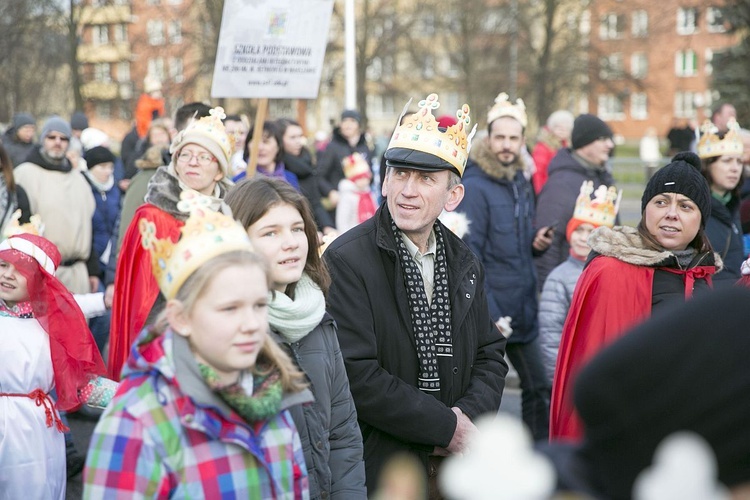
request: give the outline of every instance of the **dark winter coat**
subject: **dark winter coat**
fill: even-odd
[[[317,499],[366,499],[362,438],[357,421],[357,415],[351,394],[333,319],[330,315],[326,314],[320,324],[298,342],[283,344],[297,364],[308,377],[315,400],[314,404],[293,406],[290,410],[301,439],[309,477],[310,499]],[[279,336],[276,341],[283,342]]]
[[[335,227],[333,220],[328,212],[322,207],[321,202],[322,195],[320,188],[320,180],[316,169],[313,163],[312,156],[308,150],[303,148],[301,154],[297,156],[284,153],[283,160],[287,170],[297,176],[301,192],[309,201],[319,229],[321,230],[325,227]]]
[[[484,413],[495,414],[499,407],[508,367],[504,360],[505,341],[490,317],[484,290],[484,272],[479,262],[464,243],[438,222],[436,229],[442,233],[445,243],[452,322],[453,358],[442,358],[439,367],[441,389],[439,397],[424,393],[417,388],[419,366],[402,268],[397,256],[395,238],[391,230],[391,215],[383,204],[375,216],[337,238],[323,255],[333,276],[328,298],[329,310],[337,323],[340,342],[363,437],[368,490],[373,491],[381,469],[391,456],[400,452],[413,452],[426,465],[428,456],[436,446],[448,447],[456,427],[456,416],[450,408],[456,406],[474,421]]]
[[[18,140],[15,128],[9,128],[0,141],[6,150],[14,168],[25,161],[28,155],[35,146],[34,142],[26,143]]]
[[[604,168],[593,168],[585,165],[574,156],[572,150],[568,148],[561,148],[549,164],[549,177],[537,200],[536,211],[536,227],[543,227],[555,224],[555,231],[552,244],[543,255],[535,259],[538,275],[538,286],[540,290],[550,271],[569,257],[569,247],[565,235],[566,226],[574,211],[576,200],[579,194],[582,183],[589,180],[594,182],[594,189],[603,184],[609,186],[614,185],[614,180],[611,174]]]
[[[116,252],[119,224],[121,193],[116,183],[107,191],[102,190],[95,185],[87,175],[82,174],[91,187],[94,197],[96,205],[95,211],[92,220],[92,249],[98,259],[101,259],[109,245],[110,252]],[[104,279],[104,271],[109,261],[109,257],[105,262],[100,262],[101,271],[100,278]]]
[[[532,253],[535,230],[533,226],[534,212],[534,194],[532,184],[523,176],[523,165],[504,167],[484,142],[479,142],[472,162],[468,165],[462,180],[465,188],[465,195],[456,212],[465,214],[470,224],[468,234],[463,238],[484,267],[486,272],[485,287],[491,317],[495,322],[504,316],[511,316],[513,333],[509,339],[510,343],[528,343],[538,336],[537,312],[538,308],[536,274]]]
[[[734,196],[726,205],[712,196],[711,201],[711,214],[706,223],[705,232],[713,248],[722,258],[724,269],[713,277],[716,286],[732,285],[741,277],[740,268],[744,259],[744,249],[739,208],[740,200]]]
[[[340,180],[344,178],[342,160],[348,156],[356,152],[360,153],[370,165],[372,160],[372,152],[368,145],[364,134],[362,134],[356,146],[352,147],[347,140],[342,136],[338,127],[333,130],[332,138],[326,148],[320,155],[317,162],[318,172],[322,180],[326,182],[328,186],[324,191],[327,193],[332,189],[337,189]]]

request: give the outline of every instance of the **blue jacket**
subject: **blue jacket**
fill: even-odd
[[[711,214],[706,223],[705,232],[715,252],[720,255],[724,266],[723,270],[715,274],[713,278],[715,286],[733,285],[741,276],[740,268],[744,258],[744,249],[739,209],[739,198],[733,197],[727,205],[712,196],[711,201]]]
[[[92,220],[92,248],[98,259],[100,259],[111,242],[111,252],[116,248],[118,233],[120,210],[121,193],[116,183],[108,190],[101,190],[92,182],[88,175],[84,174],[84,177],[92,188],[92,192],[96,203],[96,207]]]
[[[538,336],[537,307],[537,276],[533,260],[534,218],[534,193],[531,185],[524,176],[521,168],[502,166],[483,141],[476,145],[475,161],[469,163],[463,177],[465,195],[457,211],[465,214],[470,221],[469,230],[464,239],[486,270],[485,288],[491,317],[495,322],[503,316],[511,316],[513,333],[508,341],[512,343],[528,343]]]

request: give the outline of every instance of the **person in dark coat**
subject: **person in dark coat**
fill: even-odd
[[[634,499],[633,486],[638,475],[652,463],[657,446],[667,437],[678,432],[693,432],[707,442],[715,455],[719,481],[732,490],[744,487],[744,493],[731,498],[746,498],[750,474],[750,372],[746,368],[750,342],[746,327],[750,322],[750,291],[742,287],[731,287],[701,297],[648,320],[599,353],[580,373],[575,384],[573,400],[586,429],[580,445],[553,444],[542,450],[552,459],[558,473],[558,490],[585,494],[584,498]]]
[[[741,277],[740,270],[744,257],[742,226],[740,218],[740,191],[743,181],[743,169],[742,158],[744,149],[737,122],[733,118],[729,120],[727,134],[721,133],[707,120],[701,128],[701,136],[697,146],[698,154],[702,160],[701,171],[708,182],[711,190],[711,215],[706,224],[706,234],[713,248],[722,258],[724,269],[715,275],[716,286],[731,286]]]
[[[455,211],[465,214],[470,224],[470,230],[464,239],[486,269],[485,287],[491,316],[502,333],[508,337],[507,355],[519,374],[522,391],[522,415],[535,440],[546,440],[548,436],[551,383],[545,373],[538,338],[539,331],[537,318],[538,304],[536,272],[532,256],[542,254],[552,241],[549,227],[534,229],[534,193],[532,184],[525,178],[521,149],[525,147],[524,134],[527,121],[524,102],[519,99],[516,104],[511,104],[506,93],[500,93],[488,115],[488,137],[478,142],[472,151],[474,162],[470,161],[462,180],[467,193]]]
[[[7,152],[14,167],[19,165],[25,161],[28,155],[34,147],[34,138],[36,131],[36,122],[32,115],[25,113],[18,113],[13,116],[11,127],[8,128],[2,137],[2,142]]]
[[[15,184],[13,173],[13,166],[4,144],[0,141],[0,240],[4,239],[5,232],[10,226],[18,224],[27,224],[30,220],[31,212],[28,198],[24,190],[19,186]],[[16,212],[20,209],[20,217],[16,218]]]
[[[466,438],[476,428],[472,422],[485,413],[498,412],[508,368],[503,358],[506,342],[489,314],[484,284],[484,268],[468,247],[437,219],[443,209],[453,211],[463,198],[464,188],[460,183],[473,133],[467,137],[469,107],[465,105],[458,113],[462,121],[447,132],[439,130],[431,111],[438,104],[436,93],[419,103],[422,111],[410,116],[395,131],[384,157],[388,170],[382,190],[386,200],[373,217],[334,240],[323,254],[333,279],[328,298],[329,311],[338,325],[340,342],[362,432],[368,491],[372,494],[384,465],[395,455],[406,452],[419,458],[429,475],[431,498],[438,498],[437,475],[442,457],[466,451]],[[447,140],[448,132],[459,138],[459,147]],[[411,141],[415,130],[422,130],[420,141]],[[447,149],[436,147],[437,138]]]
[[[340,125],[334,129],[332,137],[325,149],[318,157],[317,165],[320,178],[324,181],[321,185],[322,194],[327,197],[333,208],[329,212],[335,218],[335,206],[338,199],[337,186],[344,177],[342,161],[353,153],[358,152],[371,164],[373,157],[372,151],[362,130],[361,116],[356,110],[346,110],[342,113]]]
[[[538,275],[537,287],[540,291],[549,273],[558,265],[566,260],[569,254],[569,246],[565,238],[565,228],[573,213],[576,199],[583,181],[592,181],[596,190],[600,185],[613,186],[615,181],[607,168],[607,162],[614,147],[612,131],[607,124],[594,115],[584,114],[577,117],[574,123],[571,143],[573,148],[561,148],[551,161],[548,168],[549,177],[537,200],[536,209],[536,227],[555,226],[552,244],[544,254],[535,259]]]

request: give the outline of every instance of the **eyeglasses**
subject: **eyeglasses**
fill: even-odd
[[[189,163],[194,157],[200,166],[207,166],[211,164],[215,159],[212,155],[205,153],[192,154],[191,152],[183,151],[178,155],[177,160],[179,162],[185,164]]]
[[[69,142],[69,138],[64,136],[63,136],[48,135],[44,138],[50,141],[54,141]]]

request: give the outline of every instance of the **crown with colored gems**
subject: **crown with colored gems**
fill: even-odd
[[[502,91],[495,99],[495,103],[488,113],[487,118],[487,123],[489,124],[501,117],[510,117],[515,119],[520,122],[524,129],[527,127],[527,119],[526,108],[523,100],[518,98],[515,105],[510,102],[508,94]]]
[[[735,119],[731,118],[727,124],[728,129],[723,139],[719,139],[717,127],[709,120],[706,120],[700,128],[700,138],[697,145],[697,150],[699,158],[708,158],[726,155],[741,155],[744,149],[740,134],[740,129],[739,125]]]
[[[11,218],[3,231],[1,239],[20,234],[31,234],[39,236],[43,236],[44,228],[41,218],[38,214],[31,215],[29,223],[19,224],[19,221],[22,214],[21,210],[19,209],[12,214]]]
[[[388,149],[403,148],[426,153],[436,156],[449,164],[462,176],[471,146],[471,141],[475,133],[476,125],[468,132],[471,122],[469,105],[465,104],[456,112],[457,123],[441,131],[432,111],[440,107],[437,94],[433,93],[418,103],[420,110],[404,119],[404,115],[411,101],[407,103],[390,141]]]
[[[356,152],[346,157],[342,160],[343,171],[346,178],[353,181],[362,177],[372,177],[370,166],[365,158],[359,153]]]
[[[584,181],[581,186],[579,195],[577,199],[572,218],[598,226],[614,227],[622,195],[613,185],[609,187],[602,185],[594,191],[593,185],[593,181]],[[590,198],[592,193],[594,193],[594,199]]]
[[[231,141],[226,131],[223,121],[226,117],[223,107],[214,107],[209,112],[209,116],[205,116],[198,119],[192,119],[186,128],[178,133],[173,140],[169,152],[173,154],[185,144],[190,137],[204,137],[215,143],[220,147],[220,151],[225,158],[229,159],[232,155],[233,139]],[[221,156],[218,151],[213,151],[213,148],[207,147],[218,159]],[[206,144],[202,141],[196,142],[206,148]]]
[[[168,299],[174,298],[186,279],[203,264],[218,255],[234,251],[254,251],[245,229],[240,224],[230,217],[210,209],[211,199],[193,190],[185,190],[181,193],[177,208],[190,214],[181,231],[181,238],[175,243],[168,238],[160,239],[156,237],[156,227],[153,222],[143,219],[138,223],[142,239],[142,246],[152,254],[152,271],[164,296]]]

